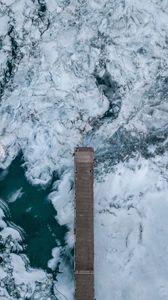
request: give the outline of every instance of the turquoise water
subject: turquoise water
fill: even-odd
[[[16,158],[8,169],[6,174],[0,169],[0,198],[6,202],[9,208],[10,215],[5,218],[8,223],[13,222],[24,230],[24,243],[26,246],[24,252],[28,257],[30,261],[30,265],[33,267],[38,267],[47,270],[47,263],[51,256],[52,248],[56,247],[58,244],[64,246],[64,240],[67,230],[67,226],[60,226],[55,219],[56,212],[52,205],[48,200],[47,197],[51,190],[52,183],[45,189],[38,186],[31,185],[26,178],[24,170],[22,166],[24,163],[21,156]],[[14,196],[19,189],[18,197]],[[53,181],[57,179],[54,177]]]

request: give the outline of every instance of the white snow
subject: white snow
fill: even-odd
[[[14,268],[14,277],[17,283],[20,284],[24,282],[25,283],[30,283],[33,285],[36,280],[38,281],[42,281],[44,280],[46,276],[44,271],[35,269],[32,269],[28,271],[25,269],[25,265],[23,259],[19,256],[15,254],[12,254],[12,265]]]
[[[57,221],[58,219],[60,225],[69,225],[70,228],[72,228],[73,218],[74,215],[73,210],[73,206],[74,190],[72,189],[72,185],[73,175],[70,171],[70,173],[66,173],[60,181],[55,184],[57,185],[53,188],[59,190],[57,191],[52,192],[49,196],[49,200],[50,199],[57,212]]]
[[[9,20],[8,16],[4,15],[5,16],[0,17],[0,35],[5,35],[7,33],[8,27],[8,22]]]
[[[159,169],[152,161],[141,159],[137,160],[133,160],[127,163],[122,163],[117,166],[113,173],[107,174],[102,182],[96,182],[95,187],[95,207],[96,211],[95,220],[95,267],[96,299],[117,300],[132,300],[136,299],[143,300],[167,299],[168,295],[167,286],[166,282],[167,278],[168,263],[167,258],[168,252],[168,221],[167,217],[168,201],[168,182],[160,173]]]
[[[122,128],[135,136],[162,133],[161,138],[165,137],[161,151],[157,150],[157,141],[149,144],[149,153],[156,157],[146,160],[139,155],[126,162],[118,162],[115,168],[105,157],[102,164],[96,163],[97,174],[95,186],[95,233],[96,300],[116,300],[155,300],[168,299],[167,277],[168,273],[167,256],[167,188],[167,116],[168,112],[167,101],[168,39],[168,0],[159,1],[153,0],[83,1],[79,0],[65,1],[46,1],[47,11],[39,18],[39,1],[3,0],[0,9],[0,67],[0,77],[3,93],[0,102],[0,168],[6,169],[21,150],[24,157],[27,177],[34,184],[48,185],[55,171],[61,179],[55,183],[49,198],[57,212],[57,219],[60,224],[68,226],[69,232],[66,237],[67,247],[72,248],[74,243],[73,228],[73,201],[74,197],[73,178],[73,154],[75,146],[89,144],[94,147],[100,157],[99,150],[110,146],[112,137]],[[121,103],[121,109],[117,118],[101,119],[109,108],[110,101],[97,85],[94,72],[101,77],[105,74],[104,64],[110,74],[112,80],[118,84]],[[69,300],[73,298],[73,280],[68,267],[62,262],[62,273],[58,278],[58,287]],[[24,262],[14,254],[13,261],[16,278],[26,278],[31,281],[31,273],[25,276]],[[16,229],[7,227],[3,219],[4,215],[0,213],[4,236],[16,234]],[[57,248],[53,250],[53,257],[49,262],[50,267],[56,265],[62,252]],[[10,37],[6,33],[10,26],[15,27]],[[5,79],[10,74],[8,64],[13,64],[12,75]],[[108,167],[101,168],[103,163],[109,163]],[[9,201],[14,201],[17,195],[13,195]],[[32,274],[35,281],[36,270]],[[36,272],[40,279],[42,273]]]
[[[6,155],[5,149],[3,145],[0,144],[0,160],[3,161],[5,159]]]
[[[49,268],[53,270],[55,269],[60,259],[60,254],[61,248],[55,247],[57,248],[52,249],[52,256],[53,258],[49,260],[48,265]]]

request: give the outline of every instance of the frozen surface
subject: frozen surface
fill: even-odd
[[[164,175],[160,176],[160,171],[153,161],[138,159],[137,161],[131,160],[127,163],[123,164],[118,164],[113,173],[109,173],[104,177],[104,181],[95,185],[96,212],[95,225],[96,259],[95,265],[96,269],[96,289],[97,299],[112,299],[116,300],[125,299],[167,299],[168,295],[167,284],[167,279],[168,265],[167,261],[168,241],[168,222],[167,217],[168,201],[167,197],[168,193],[168,186],[167,179]],[[103,274],[106,274],[104,280],[102,280]]]
[[[26,258],[12,252],[11,242],[15,241],[18,248],[20,241],[15,238],[17,230],[6,225],[2,214],[7,212],[2,198],[1,226],[4,244],[7,237],[7,257],[10,261],[8,271],[2,265],[0,274],[4,278],[13,272],[13,284],[17,285],[22,300],[27,293],[36,299],[52,299],[51,290],[58,299],[62,297],[56,289],[61,289],[68,299],[73,299],[73,285],[69,268],[61,259],[62,250],[70,255],[73,247],[73,152],[76,145],[92,145],[96,151],[95,191],[96,212],[95,216],[96,236],[96,292],[97,300],[136,300],[155,300],[168,299],[168,290],[166,282],[168,275],[167,227],[167,208],[168,186],[167,168],[168,124],[168,0],[98,0],[57,0],[0,0],[0,167],[5,170],[21,150],[23,154],[27,178],[34,184],[49,185],[54,171],[60,179],[53,184],[53,190],[49,196],[57,212],[57,219],[61,225],[66,224],[69,229],[66,239],[65,249],[54,249],[49,265],[55,268],[59,261],[62,272],[58,276],[58,280],[53,287],[50,276],[42,271],[31,270],[32,275],[28,274]],[[6,285],[1,284],[1,299],[17,299],[17,295],[13,294]],[[23,293],[17,281],[18,276],[28,282],[31,276],[30,284]],[[10,200],[15,202],[21,191]],[[35,284],[36,273],[41,285]]]

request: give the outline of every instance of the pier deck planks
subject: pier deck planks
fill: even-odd
[[[92,148],[87,148],[83,147],[81,148],[77,148],[75,152],[75,214],[75,235],[76,239],[75,244],[75,300],[94,300],[94,230],[93,226],[94,222],[93,207],[94,206],[93,199],[93,168],[94,152]]]

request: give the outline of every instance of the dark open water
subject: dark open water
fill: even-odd
[[[28,257],[32,267],[39,267],[47,270],[47,265],[48,261],[51,257],[52,248],[56,247],[59,244],[64,246],[64,240],[67,230],[66,226],[60,226],[55,219],[56,212],[52,205],[48,200],[47,197],[51,190],[52,183],[45,189],[39,186],[33,186],[28,181],[25,176],[24,168],[22,167],[23,163],[22,156],[18,156],[13,162],[9,168],[7,174],[3,177],[4,172],[0,169],[0,198],[6,202],[9,208],[10,214],[5,221],[9,222],[13,222],[24,230],[24,240],[25,248],[24,252]],[[19,189],[18,197],[14,196]]]

